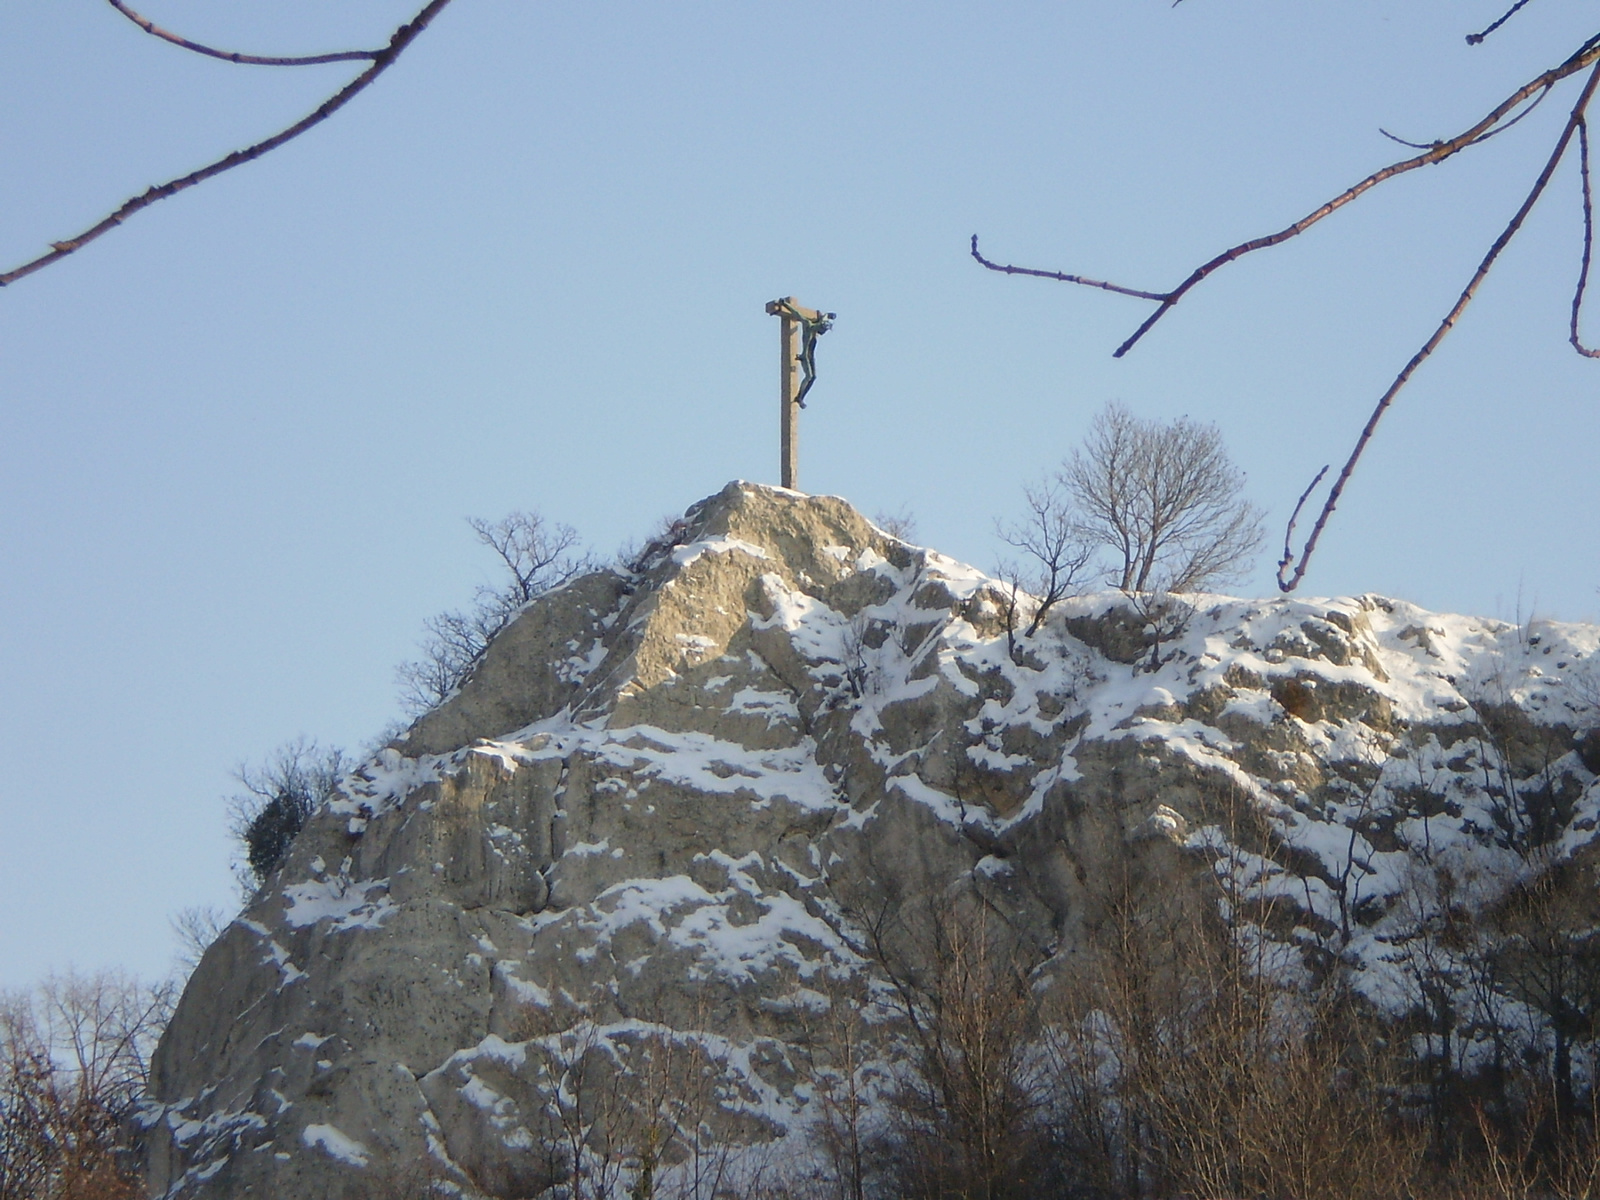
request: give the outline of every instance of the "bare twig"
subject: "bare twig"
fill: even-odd
[[[281,57],[251,55],[219,50],[200,44],[161,28],[119,0],[108,0],[111,6],[149,34],[185,49],[207,56],[239,64],[273,66],[299,66],[324,64],[344,61],[373,60],[383,54],[382,50],[344,51],[318,55]]]
[[[163,199],[257,158],[284,144],[325,120],[376,79],[431,22],[451,0],[431,0],[414,18],[397,29],[384,49],[377,51],[370,66],[311,113],[275,135],[241,150],[236,151],[195,171],[151,188],[128,200],[115,211],[74,238],[53,243],[50,251],[8,272],[0,273],[0,287],[6,286],[63,258],[115,228],[136,213]]]
[[[1570,341],[1576,351],[1585,357],[1600,358],[1600,349],[1587,348],[1581,340],[1580,329],[1581,312],[1591,261],[1593,237],[1593,212],[1589,155],[1586,121],[1580,117],[1577,127],[1579,141],[1584,237],[1580,271],[1571,308]]]
[[[1167,299],[1167,293],[1155,293],[1126,287],[1077,275],[1006,265],[997,264],[985,258],[978,250],[978,234],[973,234],[971,240],[971,253],[975,260],[987,268],[1001,273],[1027,275],[1074,283],[1139,298],[1160,301]]]
[[[1350,456],[1335,481],[1306,542],[1298,565],[1286,581],[1285,571],[1294,558],[1287,548],[1278,572],[1278,585],[1285,593],[1294,590],[1303,578],[1320,536],[1352,473],[1382,417],[1399,391],[1451,330],[1500,254],[1513,238],[1547,185],[1576,132],[1583,128],[1585,111],[1600,81],[1600,66],[1590,75],[1548,160],[1519,209],[1492,245],[1456,302],[1429,339],[1404,367],[1377,403]]]
[[[1409,148],[1421,150],[1426,150],[1437,144],[1437,142],[1421,143],[1402,138],[1380,127],[1378,132],[1386,138]]]
[[[1285,529],[1283,554],[1278,565],[1280,580],[1284,570],[1293,562],[1294,556],[1292,550],[1292,534],[1304,505],[1317,486],[1325,476],[1331,464],[1325,464],[1300,496],[1292,512]]]
[[[1510,129],[1534,111],[1551,92],[1551,87],[1545,87],[1515,116],[1490,129],[1472,140],[1467,146],[1476,146]],[[1427,150],[1442,143],[1439,142],[1420,143],[1401,138],[1380,127],[1380,134],[1400,144],[1416,149]]]
[[[1466,35],[1466,43],[1473,45],[1480,44],[1526,5],[1531,0],[1517,0],[1509,10],[1479,33]]]
[[[985,267],[1011,274],[1028,274],[1074,283],[1158,301],[1158,308],[1114,351],[1114,357],[1122,357],[1192,289],[1222,267],[1254,251],[1278,245],[1298,235],[1379,184],[1420,167],[1436,164],[1471,146],[1496,129],[1505,118],[1534,95],[1600,60],[1600,38],[1591,38],[1566,60],[1520,87],[1474,125],[1454,137],[1433,144],[1425,152],[1378,170],[1280,231],[1235,245],[1202,264],[1174,289],[1165,293],[1149,293],[1067,274],[995,265],[973,253]]]
[[[1550,93],[1553,85],[1544,88],[1531,100],[1524,109],[1515,116],[1481,134],[1470,142],[1468,146],[1474,146],[1482,143],[1506,131],[1524,119],[1537,108]]]

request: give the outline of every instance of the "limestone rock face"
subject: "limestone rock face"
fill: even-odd
[[[196,970],[158,1052],[142,1137],[153,1196],[356,1197],[419,1161],[460,1195],[537,1196],[561,1175],[562,1091],[584,1039],[605,1041],[613,1064],[644,1064],[648,1036],[716,1060],[724,1084],[702,1114],[721,1138],[755,1146],[802,1134],[811,1115],[805,1061],[817,1020],[875,986],[867,932],[913,927],[917,916],[977,896],[1032,945],[1046,975],[1070,972],[1112,891],[1206,898],[1223,856],[1250,857],[1252,886],[1280,892],[1295,916],[1265,932],[1301,952],[1339,955],[1375,997],[1389,985],[1387,946],[1405,935],[1401,896],[1418,847],[1492,865],[1515,853],[1522,814],[1494,786],[1536,780],[1550,853],[1586,855],[1598,818],[1593,626],[1520,626],[1433,614],[1386,599],[1243,601],[1197,595],[1136,608],[1117,593],[1065,601],[1031,638],[1006,633],[1002,587],[975,570],[883,534],[842,501],[735,482],[688,512],[679,544],[654,546],[636,567],[592,573],[532,602],[492,645],[460,691],[354,774]]]

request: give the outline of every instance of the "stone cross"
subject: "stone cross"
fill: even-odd
[[[798,414],[815,376],[813,353],[815,338],[830,328],[836,314],[819,312],[802,306],[792,296],[766,303],[765,312],[781,317],[780,356],[780,434],[781,457],[780,480],[783,487],[797,490],[798,430]]]

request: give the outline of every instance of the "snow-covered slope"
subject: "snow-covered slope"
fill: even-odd
[[[1395,1013],[1412,1003],[1401,951],[1419,935],[1419,865],[1449,864],[1465,904],[1489,905],[1513,879],[1557,858],[1590,855],[1600,810],[1597,628],[1436,615],[1386,598],[1248,601],[1201,595],[1136,606],[1118,593],[1065,600],[1030,638],[1007,630],[1005,588],[974,569],[884,535],[842,501],[736,483],[688,512],[680,545],[658,545],[636,569],[595,573],[535,601],[498,640],[461,691],[345,782],[342,797],[312,819],[284,867],[201,962],[159,1052],[145,1140],[154,1195],[337,1195],[345,1184],[421,1160],[465,1194],[534,1195],[560,1171],[553,1148],[570,1129],[573,1074],[597,1045],[637,1074],[679,1052],[718,1072],[701,1121],[720,1140],[768,1145],[813,1118],[816,1023],[880,985],[865,948],[898,917],[978,895],[1034,945],[1042,980],[1068,973],[1116,882],[1149,894],[1192,890],[1227,872],[1236,896],[1277,897],[1271,930],[1290,974],[1343,963],[1362,992]]]

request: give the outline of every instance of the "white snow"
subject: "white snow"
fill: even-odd
[[[349,1137],[331,1124],[311,1124],[306,1126],[302,1134],[302,1140],[307,1147],[319,1148],[331,1157],[355,1167],[362,1168],[368,1166],[369,1152],[363,1144]]]

